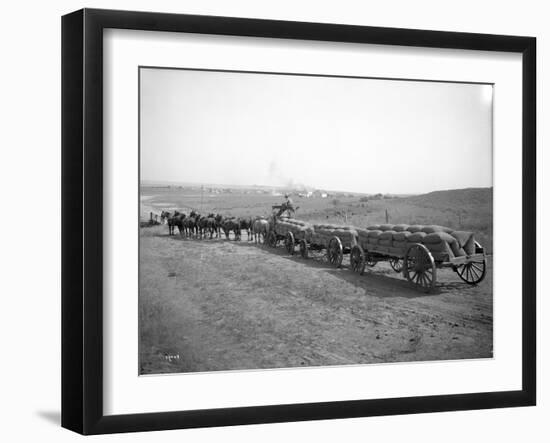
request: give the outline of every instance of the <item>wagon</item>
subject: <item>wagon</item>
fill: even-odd
[[[267,244],[271,247],[276,247],[280,242],[284,243],[285,248],[289,254],[294,255],[297,247],[301,240],[309,236],[313,229],[309,223],[296,219],[285,217],[280,217],[273,215],[270,220],[269,231],[267,235]],[[274,207],[276,210],[278,207]]]
[[[465,282],[471,285],[475,285],[479,283],[485,278],[487,265],[485,250],[474,238],[474,234],[470,232],[458,231],[439,226],[377,225],[363,230],[357,230],[357,244],[352,246],[350,253],[350,267],[355,272],[363,274],[366,266],[374,266],[381,261],[388,261],[395,272],[402,273],[405,278],[420,289],[429,292],[435,287],[437,279],[437,269],[450,268]]]
[[[299,243],[300,254],[304,258],[308,259],[310,252],[321,252],[326,251],[326,255],[329,262],[336,267],[340,267],[343,260],[343,256],[351,253],[353,247],[357,245],[357,232],[355,228],[349,226],[326,224],[314,224],[312,232],[305,236]]]

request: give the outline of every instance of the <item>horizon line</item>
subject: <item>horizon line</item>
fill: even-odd
[[[367,192],[361,191],[339,190],[325,188],[321,188],[304,185],[273,185],[251,184],[242,185],[204,182],[199,183],[197,182],[172,181],[168,180],[144,180],[146,179],[140,181],[140,187],[146,185],[158,185],[169,186],[173,185],[184,186],[213,186],[229,188],[242,188],[240,189],[253,188],[287,189],[298,190],[303,187],[309,191],[322,191],[336,193],[350,193],[368,195],[374,195],[378,194],[387,195],[417,195],[426,194],[434,192],[473,189],[492,189],[494,186],[469,186],[462,188],[456,188],[436,189],[428,191],[414,192]]]

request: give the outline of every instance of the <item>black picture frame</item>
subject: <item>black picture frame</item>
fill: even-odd
[[[63,16],[62,21],[62,426],[83,434],[93,434],[327,419],[536,405],[536,92],[536,38],[525,37],[417,30],[205,16],[84,9]],[[464,394],[263,406],[106,416],[103,412],[102,274],[103,258],[103,173],[102,169],[103,151],[103,30],[109,28],[294,39],[488,51],[502,51],[522,54],[522,92],[523,223],[522,340],[522,389],[517,391],[472,393]]]

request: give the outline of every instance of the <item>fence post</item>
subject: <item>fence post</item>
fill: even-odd
[[[388,211],[389,210],[385,209],[385,216],[386,224],[389,223],[389,218]]]

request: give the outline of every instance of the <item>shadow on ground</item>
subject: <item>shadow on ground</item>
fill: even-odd
[[[51,410],[49,411],[36,411],[36,415],[49,423],[57,426],[61,425],[61,415],[60,411],[57,411]]]

